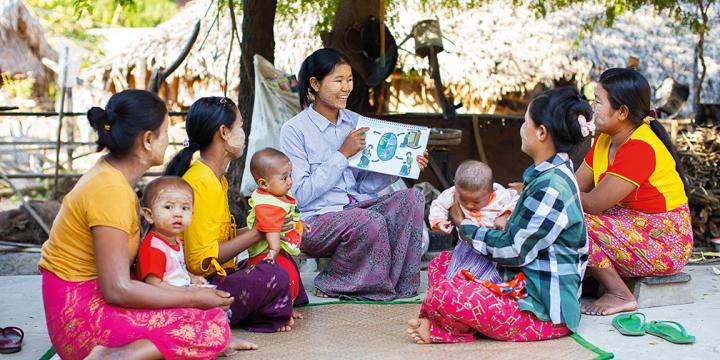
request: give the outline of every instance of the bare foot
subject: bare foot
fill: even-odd
[[[317,288],[315,288],[314,294],[316,297],[323,298],[331,298],[331,296],[330,296],[321,290]]]
[[[619,294],[608,292],[592,303],[582,308],[582,313],[588,315],[603,316],[615,314],[621,312],[632,311],[637,308],[637,304],[636,300],[632,294],[628,292],[627,294]]]
[[[219,355],[221,357],[225,357],[233,355],[242,350],[254,350],[259,347],[253,343],[235,336],[231,336],[230,342],[228,346],[224,352]]]
[[[278,332],[288,332],[292,330],[292,326],[294,325],[294,319],[291,315],[291,317],[288,323],[282,326],[278,329]]]
[[[235,350],[254,350],[258,348],[259,347],[255,344],[251,342],[235,336],[232,336],[228,348],[231,348]]]
[[[104,346],[99,345],[94,347],[91,351],[84,359],[87,360],[100,360],[106,358],[108,354],[107,353],[109,349],[108,348]]]
[[[292,318],[295,319],[303,319],[303,318],[302,314],[294,310],[293,309]]]
[[[106,359],[110,360],[115,359],[151,359],[162,358],[162,355],[151,341],[147,339],[140,339],[121,347],[115,348],[110,348],[100,345],[95,346],[85,358],[85,360],[102,360]]]
[[[424,318],[419,318],[417,319],[412,319],[408,321],[408,327],[407,332],[413,341],[417,344],[428,344],[433,342],[430,338],[429,331],[430,323],[428,319]]]

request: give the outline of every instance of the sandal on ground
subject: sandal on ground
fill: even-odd
[[[20,328],[16,327],[7,327],[5,328],[0,328],[0,354],[7,354],[19,352],[21,349],[22,343],[24,336],[24,332]]]
[[[694,343],[696,339],[695,336],[688,334],[685,328],[680,323],[673,321],[650,321],[645,327],[645,331],[649,334],[656,336],[673,343],[680,344],[690,344]]]
[[[622,335],[631,336],[641,336],[646,334],[645,323],[646,319],[644,314],[639,312],[634,312],[632,313],[620,314],[616,316],[612,319],[612,324]]]

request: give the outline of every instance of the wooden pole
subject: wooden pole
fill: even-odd
[[[379,18],[380,44],[380,48],[381,66],[385,66],[386,62],[385,41],[386,41],[385,36],[385,0],[380,0]]]
[[[24,196],[14,185],[3,171],[0,171],[0,176],[5,180],[12,190],[18,197],[21,201],[23,206],[28,212],[33,219],[38,223],[45,233],[49,236],[50,232],[50,229],[45,223],[40,216],[30,205],[25,199]]]
[[[473,115],[472,119],[473,131],[474,138],[479,157],[480,157],[481,161],[485,163],[485,164],[489,164],[487,156],[484,147],[481,136],[480,129],[479,119],[477,115]]]
[[[62,127],[66,90],[66,86],[68,67],[69,55],[69,48],[65,46],[63,55],[65,59],[60,80],[61,91],[60,106],[58,113],[58,125],[56,143],[55,169],[54,176],[54,187],[53,191],[55,199],[59,196],[58,190],[60,159],[59,160],[60,155],[61,143]]]
[[[76,147],[70,146],[66,146],[66,154],[67,158],[66,162],[68,166],[68,171],[73,171],[73,154]],[[66,129],[66,143],[73,143],[74,139],[75,122],[70,121]],[[67,94],[66,94],[68,105],[68,112],[73,112],[73,93],[72,88],[67,88]]]

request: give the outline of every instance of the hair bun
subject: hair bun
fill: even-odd
[[[96,131],[100,131],[107,122],[108,120],[108,116],[107,112],[103,109],[99,107],[92,107],[88,110],[87,117],[90,124]]]
[[[111,109],[107,109],[107,107],[104,111],[105,115],[105,124],[108,125],[114,125],[116,119],[116,115]]]
[[[116,143],[110,131],[111,130],[112,118],[111,114],[106,110],[99,107],[92,107],[88,112],[88,119],[91,125],[96,131],[98,135],[97,145],[97,151],[100,151],[105,148],[113,149],[116,147]]]

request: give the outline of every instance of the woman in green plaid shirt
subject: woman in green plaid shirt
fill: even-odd
[[[495,339],[509,341],[529,341],[550,339],[566,335],[577,328],[580,318],[580,289],[588,255],[588,242],[578,188],[568,154],[592,131],[592,108],[580,95],[576,89],[567,87],[547,91],[535,96],[529,107],[521,130],[522,150],[534,160],[534,164],[523,173],[523,190],[516,208],[504,229],[488,229],[463,220],[462,213],[454,209],[453,222],[458,225],[462,239],[468,242],[479,256],[486,256],[499,264],[501,274],[505,281],[524,276],[527,297],[508,296],[492,291],[483,284],[467,280],[461,273],[447,279],[444,275],[452,255],[446,251],[429,264],[428,294],[422,306],[419,318],[409,321],[408,333],[416,343],[472,341],[478,333]]]

